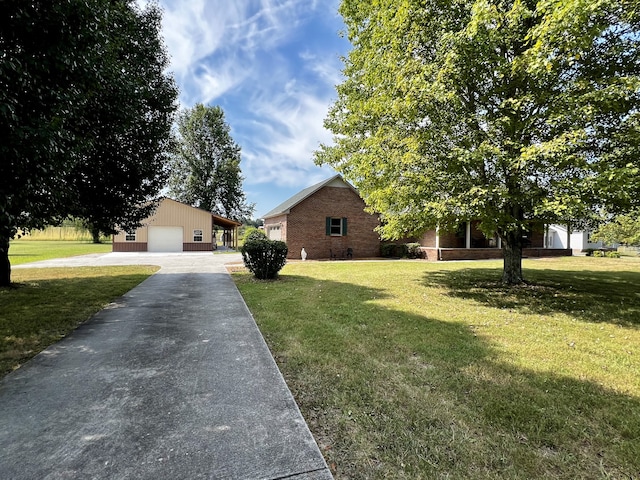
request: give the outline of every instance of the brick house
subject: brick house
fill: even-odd
[[[330,259],[376,257],[380,256],[380,238],[375,229],[379,224],[379,217],[365,212],[365,204],[356,189],[343,179],[339,174],[324,181],[303,190],[263,216],[265,232],[270,239],[285,241],[289,247],[288,259],[300,259],[303,246],[309,259]]]
[[[142,221],[142,226],[133,231],[126,232],[122,231],[113,236],[112,251],[117,252],[133,252],[138,251],[161,252],[205,251],[211,251],[216,247],[215,231],[221,230],[224,244],[231,247],[237,247],[237,231],[241,223],[215,215],[207,211],[167,198],[162,198],[155,212],[150,216]]]

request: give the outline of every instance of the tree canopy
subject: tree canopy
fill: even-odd
[[[616,243],[633,246],[640,246],[640,209],[630,212],[631,213],[618,215],[610,221],[603,224],[591,235],[592,241],[603,241],[605,245],[612,245]]]
[[[0,30],[0,136],[0,285],[10,284],[9,242],[20,229],[38,228],[74,213],[99,225],[105,230],[115,222],[134,223],[147,215],[136,203],[157,193],[162,184],[158,177],[162,151],[166,149],[177,93],[172,80],[162,71],[166,65],[166,56],[159,38],[159,10],[154,4],[141,11],[132,0],[85,0],[35,1],[8,0],[3,2],[3,25]]]
[[[505,261],[503,281],[514,284],[522,281],[522,237],[533,218],[555,223],[586,217],[595,207],[623,211],[638,203],[640,196],[640,112],[640,17],[636,2],[625,0],[517,0],[505,1],[343,0],[340,7],[352,49],[345,60],[344,81],[338,88],[338,98],[324,123],[334,134],[334,144],[321,146],[315,161],[332,165],[358,188],[370,210],[383,214],[382,236],[397,238],[435,228],[454,228],[460,222],[479,218],[483,232],[501,236]]]
[[[177,91],[172,78],[164,73],[168,65],[168,58],[160,38],[161,16],[157,6],[151,5],[144,11],[137,11],[125,3],[112,5],[109,21],[119,26],[110,33],[111,41],[103,45],[100,53],[101,63],[97,66],[101,80],[99,90],[88,99],[85,118],[87,126],[82,135],[93,137],[91,146],[75,165],[67,180],[78,196],[71,212],[74,216],[84,219],[96,238],[100,233],[113,234],[118,229],[133,229],[155,209],[155,202],[150,202],[166,184],[168,173],[167,165],[171,146],[171,128],[176,108]]]
[[[248,205],[242,187],[242,179],[240,166],[241,150],[230,135],[230,127],[225,121],[223,110],[218,106],[205,106],[197,103],[193,108],[184,109],[178,116],[176,147],[171,163],[171,170],[169,184],[169,194],[172,198],[225,217],[238,220],[252,215],[254,205]]]

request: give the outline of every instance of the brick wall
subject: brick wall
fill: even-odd
[[[426,232],[425,232],[422,237],[417,240],[417,242],[421,244],[421,246],[426,247],[435,247],[436,245],[436,231],[434,230],[430,230]]]
[[[461,237],[457,236],[455,232],[451,232],[441,231],[439,234],[439,244],[440,248],[465,248],[465,243],[466,241],[464,236]]]
[[[112,242],[112,252],[147,252],[147,242]]]
[[[439,257],[438,254],[438,249],[423,247],[421,249],[424,253],[427,260],[433,261],[440,260],[444,261],[461,260],[498,259],[503,258],[502,249],[493,248],[451,249],[444,248],[439,250]],[[525,248],[523,251],[523,257],[546,257],[571,256],[571,250],[566,249]]]
[[[378,216],[369,214],[364,211],[365,205],[363,200],[352,189],[348,188],[325,186],[314,194],[293,207],[285,220],[280,219],[283,223],[283,240],[287,243],[289,251],[288,258],[293,259],[299,259],[301,250],[304,246],[309,259],[323,259],[330,258],[330,251],[339,258],[346,255],[347,248],[353,249],[353,258],[376,257],[380,256],[380,241],[379,236],[374,230],[378,225]],[[326,217],[339,218],[347,218],[347,236],[326,236]],[[275,223],[272,218],[265,222],[265,229],[268,224]]]
[[[280,240],[286,242],[287,242],[287,215],[280,215],[280,216],[269,218],[264,221],[264,230],[268,237],[269,235],[270,226],[279,225],[280,227],[281,236]]]
[[[543,248],[544,246],[544,232],[542,231],[535,230],[530,233],[530,240],[531,242],[530,247],[533,248]]]
[[[440,259],[444,261],[455,260],[464,260],[487,259],[495,259],[502,258],[502,250],[497,248],[477,248],[469,249],[461,248],[463,249],[456,248],[454,249],[440,249]]]
[[[213,247],[212,242],[194,242],[190,243],[183,243],[183,251],[187,252],[192,251],[212,251]]]
[[[431,261],[437,261],[438,259],[438,249],[429,247],[421,247],[420,249],[424,256],[424,259]]]
[[[523,248],[523,257],[547,257],[568,256],[572,256],[572,249],[557,249],[535,248]]]

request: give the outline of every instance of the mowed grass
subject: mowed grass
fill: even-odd
[[[13,286],[9,288],[0,288],[0,377],[11,371],[44,349],[62,338],[95,313],[157,271],[159,267],[145,266],[126,266],[128,267],[72,268],[49,268],[15,269],[12,273]]]
[[[9,259],[12,265],[17,265],[44,260],[96,253],[107,253],[111,251],[112,247],[111,243],[94,244],[89,241],[71,241],[67,240],[57,241],[33,240],[13,240],[10,242],[9,255]]]
[[[499,284],[501,261],[441,263],[415,262],[304,262],[286,265],[278,281],[257,281],[244,272],[233,275],[337,479],[435,479],[640,478],[640,262],[636,259],[573,258],[525,260],[526,286],[509,288]]]

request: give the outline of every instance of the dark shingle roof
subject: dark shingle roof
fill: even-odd
[[[343,179],[340,174],[338,174],[330,178],[307,188],[301,191],[276,207],[263,216],[262,218],[265,219],[276,216],[289,213],[292,208],[325,186],[330,184],[337,179],[340,180],[355,191],[355,188]]]

